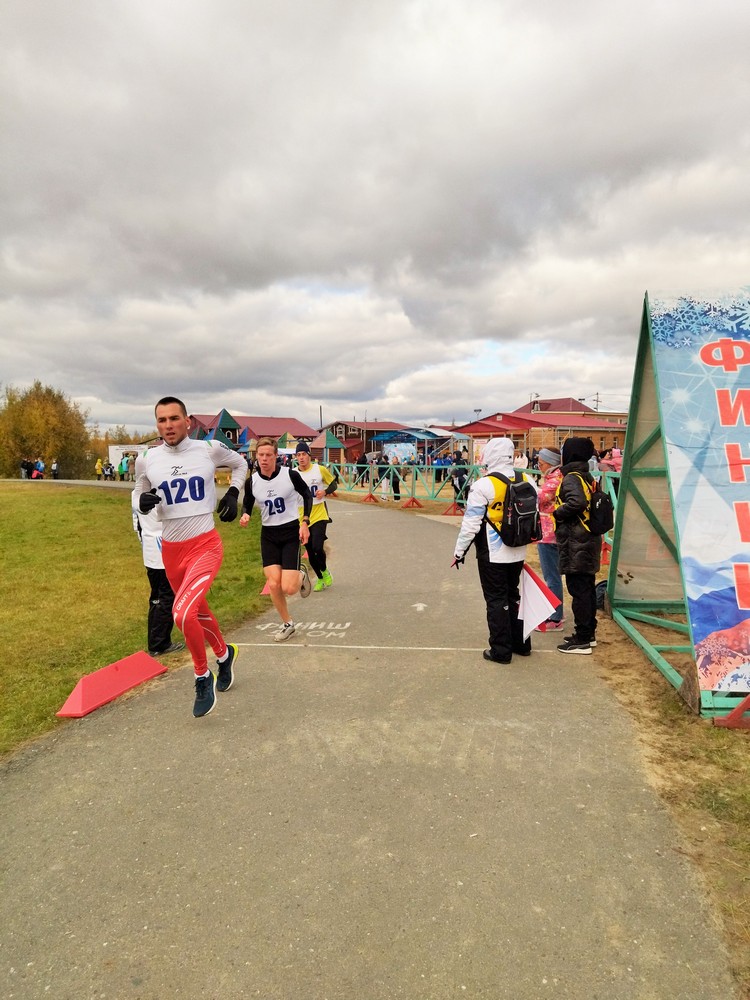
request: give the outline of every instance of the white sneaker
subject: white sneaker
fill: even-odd
[[[274,637],[274,641],[279,642],[285,641],[295,633],[296,627],[294,621],[285,622],[281,628]]]
[[[304,598],[308,597],[312,591],[312,586],[307,568],[303,563],[300,570],[302,579],[301,578],[300,593],[301,597]]]

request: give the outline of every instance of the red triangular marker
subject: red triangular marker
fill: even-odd
[[[167,668],[144,652],[139,652],[108,665],[81,678],[61,709],[55,714],[60,717],[80,718],[114,699],[128,690],[147,680],[166,672]]]

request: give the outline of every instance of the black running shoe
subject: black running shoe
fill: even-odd
[[[568,642],[578,642],[577,638],[573,636],[566,636],[563,641],[567,643]],[[597,646],[597,642],[596,637],[590,640],[589,644],[591,648],[595,648]]]
[[[208,714],[213,710],[216,701],[215,686],[215,675],[209,671],[208,677],[196,677],[195,682],[195,689],[196,693],[193,714],[197,718],[202,717]]]
[[[561,652],[566,653],[589,655],[591,654],[591,644],[587,641],[581,642],[577,641],[577,637],[573,636],[557,646],[557,650]]]
[[[234,668],[239,652],[237,645],[233,644],[228,644],[228,657],[222,662],[217,661],[218,670],[217,674],[216,689],[222,693],[228,691],[232,686],[234,679]]]
[[[508,664],[512,662],[512,658],[510,656],[506,657],[498,657],[493,654],[491,649],[485,649],[483,652],[483,657],[485,660],[501,664]]]
[[[148,650],[150,656],[159,656],[171,654],[184,650],[185,646],[185,642],[172,642],[168,647],[160,651],[154,650]]]

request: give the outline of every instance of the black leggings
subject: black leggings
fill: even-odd
[[[509,563],[493,563],[485,559],[478,559],[478,570],[486,607],[490,649],[494,658],[508,663],[513,653],[527,655],[531,649],[531,638],[523,639],[523,622],[518,618],[519,586],[524,561]]]
[[[151,589],[148,616],[148,650],[154,652],[161,652],[170,646],[173,623],[173,610],[174,594],[168,580],[164,569],[147,567],[147,573]]]

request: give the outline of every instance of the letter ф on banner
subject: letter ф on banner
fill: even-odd
[[[712,367],[722,367],[726,373],[736,373],[741,365],[750,364],[750,343],[723,338],[718,341],[707,344],[702,347],[699,353],[700,360],[705,364]]]

